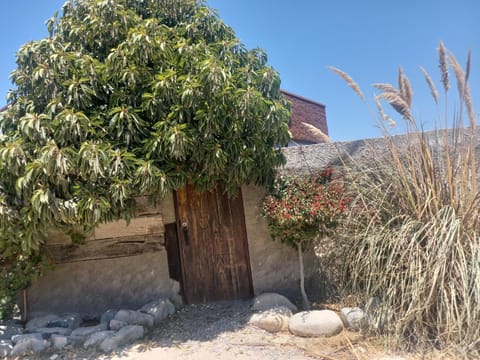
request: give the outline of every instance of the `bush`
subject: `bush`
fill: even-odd
[[[463,353],[472,354],[479,351],[480,323],[480,253],[479,243],[480,195],[477,187],[476,142],[476,125],[468,82],[470,60],[465,71],[459,66],[457,60],[440,43],[439,54],[445,111],[440,117],[452,130],[437,130],[427,133],[419,130],[418,123],[410,112],[412,91],[408,80],[400,69],[398,89],[388,84],[375,84],[381,92],[375,99],[379,113],[379,124],[385,132],[386,155],[375,153],[369,164],[355,164],[347,166],[347,178],[357,195],[342,229],[344,235],[346,252],[344,273],[351,290],[362,292],[366,298],[373,296],[380,298],[382,304],[373,324],[373,329],[388,334],[394,343],[407,347],[424,345],[445,349],[461,346]],[[383,124],[384,119],[392,121],[386,114],[381,103],[383,98],[407,121],[408,133],[401,138],[394,138]],[[459,95],[459,103],[451,116],[447,100],[449,89],[449,68],[454,69]],[[422,68],[436,104],[440,103],[438,92],[429,75]],[[352,84],[354,80],[339,73]],[[463,124],[468,118],[468,125]]]
[[[343,184],[338,180],[333,182],[332,169],[327,169],[319,174],[306,176],[291,176],[285,175],[276,177],[269,194],[263,201],[263,215],[267,221],[272,238],[277,239],[298,250],[300,266],[300,286],[305,309],[309,308],[308,299],[304,289],[303,252],[309,249],[316,238],[329,235],[337,227],[348,202],[343,190]]]

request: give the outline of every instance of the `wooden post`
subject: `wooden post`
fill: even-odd
[[[28,311],[28,303],[27,292],[27,288],[24,288],[23,291],[23,319],[21,319],[25,322],[27,321]]]

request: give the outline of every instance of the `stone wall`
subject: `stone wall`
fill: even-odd
[[[281,170],[282,172],[294,174],[306,173],[310,170],[322,170],[329,166],[341,168],[345,162],[349,162],[353,159],[358,164],[372,164],[372,159],[382,159],[389,154],[387,141],[393,142],[400,152],[405,151],[410,147],[415,145],[418,141],[419,137],[423,138],[438,156],[442,156],[444,149],[445,139],[447,139],[450,149],[455,152],[454,148],[464,141],[469,141],[472,134],[468,128],[460,131],[444,130],[432,131],[407,135],[397,135],[388,139],[380,138],[365,139],[345,142],[325,143],[311,145],[288,147],[283,149],[287,159],[287,163]],[[480,143],[476,144],[476,154],[480,157]],[[475,137],[480,140],[480,128],[477,127]]]

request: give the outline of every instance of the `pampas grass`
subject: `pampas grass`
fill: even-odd
[[[413,91],[409,80],[405,75],[402,68],[400,67],[399,66],[398,75],[398,86],[400,94],[405,102],[407,103],[409,108],[410,108],[412,103],[413,97]]]
[[[404,99],[401,95],[399,91],[395,89],[394,91],[384,91],[378,95],[377,95],[379,99],[385,100],[400,114],[407,120],[412,124],[414,124],[409,105]],[[384,84],[374,84],[375,88],[376,87]]]
[[[302,126],[307,130],[310,135],[314,137],[317,141],[327,143],[331,143],[331,140],[328,135],[327,135],[322,131],[318,128],[312,125],[305,122],[301,122]]]
[[[477,144],[475,119],[470,114],[473,108],[468,88],[468,68],[465,72],[441,42],[439,49],[439,70],[446,104],[449,88],[449,69],[453,70],[457,84],[459,103],[454,106],[456,111],[449,115],[447,104],[444,116],[451,129],[422,132],[410,111],[411,93],[408,80],[400,68],[398,79],[398,89],[389,84],[373,84],[380,93],[375,98],[379,119],[387,119],[380,100],[388,102],[408,123],[408,133],[399,138],[391,136],[385,128],[384,134],[385,152],[378,152],[378,148],[371,149],[367,162],[358,163],[352,160],[345,164],[345,183],[349,183],[354,195],[350,211],[342,229],[344,249],[344,279],[353,293],[363,292],[365,299],[374,296],[381,300],[379,311],[372,315],[371,331],[386,334],[391,343],[410,349],[421,347],[460,351],[467,356],[480,356],[480,230],[480,195],[477,184],[479,176],[476,163],[475,150]],[[429,74],[421,68],[435,103],[439,103],[439,94]],[[469,118],[468,126],[463,126],[464,108]]]
[[[472,101],[471,95],[470,88],[468,84],[468,79],[470,71],[471,55],[469,51],[467,59],[466,71],[464,71],[453,54],[449,53],[448,57],[450,65],[454,71],[457,81],[457,88],[462,101],[464,102],[468,117],[470,122],[470,126],[475,126],[475,118]]]
[[[329,66],[329,69],[343,79],[347,84],[357,95],[361,100],[365,100],[365,97],[363,93],[358,85],[348,74],[341,70],[333,66]]]
[[[421,70],[428,85],[432,96],[436,105],[438,105],[439,99],[439,94],[437,89],[432,79],[428,73],[424,68],[420,66],[420,70]]]
[[[439,66],[440,70],[441,80],[445,93],[447,93],[450,87],[449,82],[448,62],[447,61],[447,52],[443,42],[440,42],[438,50],[439,62]]]

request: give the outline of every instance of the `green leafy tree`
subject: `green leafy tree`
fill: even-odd
[[[74,235],[80,226],[84,229],[121,217],[129,218],[134,212],[134,195],[148,195],[153,202],[189,181],[199,189],[209,190],[218,184],[232,194],[244,183],[264,183],[273,177],[275,167],[284,163],[284,158],[277,146],[287,144],[290,136],[288,129],[289,109],[280,92],[280,81],[277,72],[267,65],[266,54],[260,50],[247,50],[235,36],[233,30],[222,22],[215,12],[197,0],[72,0],[65,3],[61,17],[56,15],[46,22],[50,37],[23,45],[17,53],[17,68],[10,74],[15,87],[8,95],[8,109],[1,115],[0,164],[0,259],[3,270],[15,272],[19,261],[31,263],[41,251],[47,228],[56,227]],[[24,266],[31,273],[32,266]]]
[[[303,253],[311,248],[316,238],[331,235],[342,217],[349,200],[340,181],[332,181],[333,171],[329,168],[318,174],[305,176],[294,176],[284,175],[276,177],[268,195],[264,198],[262,215],[266,218],[271,236],[277,239],[298,251],[299,263],[300,285],[304,309],[309,311],[310,307],[304,284],[304,270]]]

